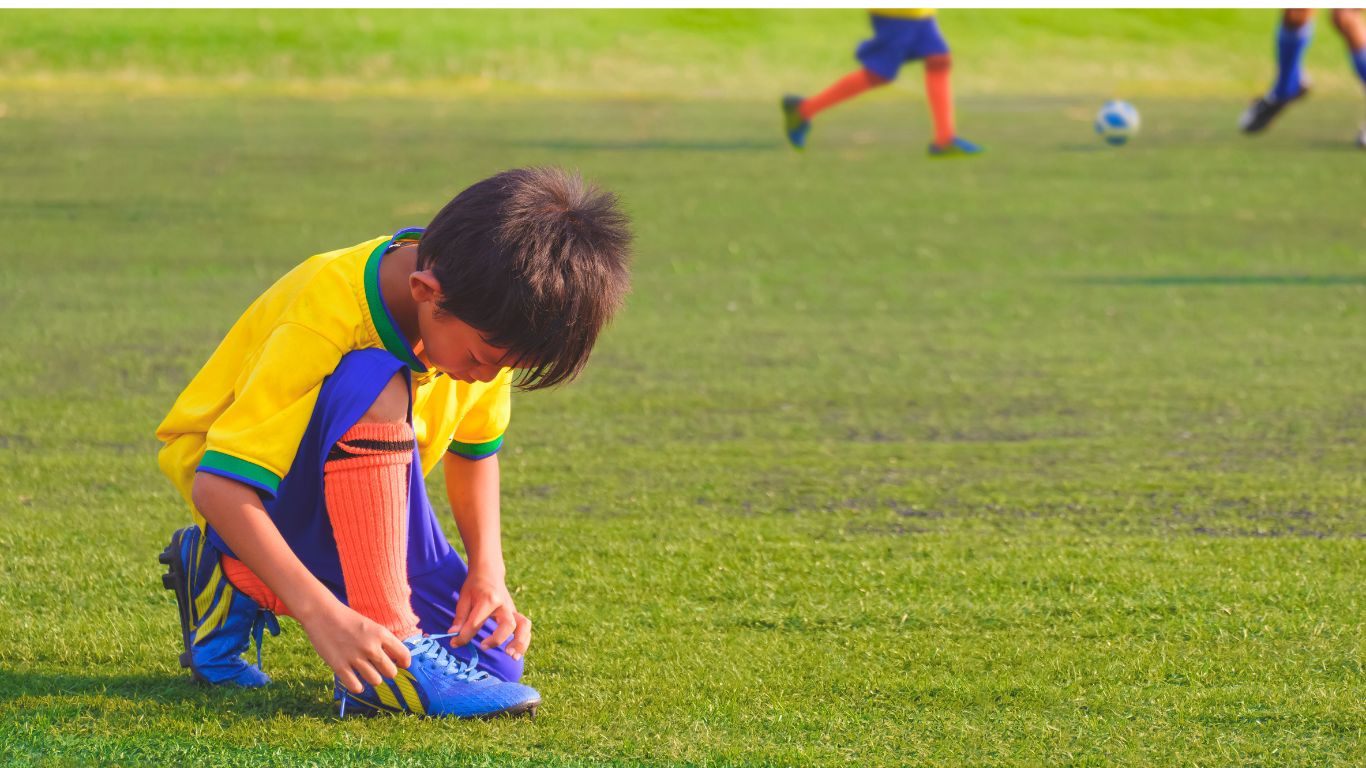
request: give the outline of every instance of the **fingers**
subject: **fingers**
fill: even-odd
[[[449,631],[457,634],[452,640],[453,647],[468,642],[474,633],[470,631],[469,636],[463,637],[471,611],[472,600],[468,599],[468,593],[462,592],[457,600],[453,622]]]
[[[520,613],[514,612],[516,627],[513,641],[507,645],[506,651],[511,658],[521,661],[530,644],[532,624],[528,618]]]
[[[502,645],[513,633],[516,628],[516,615],[512,609],[505,605],[494,612],[494,618],[497,623],[495,630],[490,636],[480,643],[480,649],[485,650]]]
[[[344,668],[334,669],[340,682],[351,692],[357,694],[362,694],[364,691],[364,687],[352,670]]]
[[[390,633],[386,633],[386,636],[381,639],[381,648],[384,655],[399,667],[406,669],[411,665],[411,655],[409,650],[400,640]],[[394,677],[396,673],[388,676]]]
[[[382,645],[374,650],[368,660],[375,670],[385,678],[390,679],[396,678],[398,673],[396,663],[389,657],[387,648]]]
[[[383,684],[383,678],[379,672],[369,660],[364,658],[359,658],[352,661],[351,665],[353,670],[364,680],[372,686],[379,686]]]
[[[452,646],[457,647],[471,641],[479,629],[488,618],[494,607],[485,602],[481,602],[469,611],[462,622],[457,621],[458,631],[456,636],[452,641]]]

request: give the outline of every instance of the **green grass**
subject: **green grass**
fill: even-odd
[[[211,67],[164,52],[133,63],[185,78],[180,94],[81,80],[107,65],[97,52],[36,43],[29,53],[6,46],[9,75],[26,56],[51,79],[11,77],[0,94],[0,328],[0,763],[8,765],[846,765],[1348,765],[1366,763],[1366,609],[1363,605],[1366,273],[1352,102],[1328,97],[1295,107],[1268,136],[1246,141],[1230,127],[1247,94],[1142,100],[1145,130],[1134,146],[1111,151],[1090,135],[1091,96],[966,92],[960,111],[965,134],[990,148],[977,162],[932,162],[922,157],[927,121],[909,86],[823,117],[802,157],[782,145],[773,100],[691,91],[689,99],[437,95],[399,99],[361,88],[344,99],[273,96],[268,83],[337,71],[266,73],[262,87],[226,93]],[[261,692],[193,687],[178,666],[173,599],[160,588],[155,555],[187,512],[155,466],[154,425],[250,298],[303,256],[425,221],[458,189],[505,166],[551,162],[578,168],[621,194],[639,233],[634,295],[581,381],[561,391],[518,396],[504,465],[506,546],[519,607],[538,622],[527,678],[547,700],[536,721],[334,720],[327,672],[294,622],[265,646],[275,685]],[[217,14],[198,34],[228,41],[245,21]],[[410,63],[397,84],[437,76]],[[1149,39],[1116,22],[1116,44]],[[611,36],[585,21],[584,47]],[[52,28],[51,17],[32,14],[19,26]],[[1261,13],[1247,27],[1268,47]],[[1144,83],[1177,82],[1175,69]]]
[[[231,92],[265,90],[337,97],[378,91],[427,98],[474,93],[750,99],[786,89],[813,89],[853,66],[853,47],[869,33],[865,12],[850,9],[833,11],[372,11],[179,11],[175,10],[0,11],[0,84],[92,90],[201,91],[208,86]],[[1084,89],[1104,95],[1252,95],[1271,77],[1276,13],[1268,10],[951,11],[941,13],[941,23],[956,54],[956,80],[963,93],[1074,94]],[[1308,59],[1318,94],[1360,95],[1341,42],[1325,17]]]

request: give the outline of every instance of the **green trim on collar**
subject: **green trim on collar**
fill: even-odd
[[[200,470],[237,480],[269,493],[272,498],[276,495],[281,478],[273,472],[250,461],[215,451],[210,450],[205,453],[198,466]]]
[[[379,284],[379,269],[382,258],[391,245],[398,239],[407,240],[417,239],[411,236],[404,236],[411,230],[403,230],[397,235],[380,244],[367,259],[364,276],[365,295],[372,322],[385,349],[405,363],[413,371],[424,373],[428,370],[415,356],[410,346],[396,326],[383,300]]]
[[[493,455],[501,448],[504,440],[503,435],[492,440],[481,443],[465,443],[457,440],[453,440],[448,450],[462,457],[472,459],[481,459]]]

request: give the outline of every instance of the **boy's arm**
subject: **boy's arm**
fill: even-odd
[[[451,632],[457,633],[451,644],[458,646],[469,641],[491,615],[497,623],[497,629],[480,644],[483,649],[494,648],[513,636],[505,651],[514,659],[521,659],[530,643],[531,621],[517,611],[505,582],[505,567],[502,554],[500,524],[500,475],[497,454],[474,461],[448,452],[442,461],[450,504],[469,560],[469,573],[460,591]]]
[[[379,675],[393,679],[397,674],[395,665],[406,668],[411,660],[407,648],[385,628],[342,604],[298,559],[270,519],[254,489],[242,483],[216,475],[202,472],[195,474],[192,495],[195,506],[246,566],[270,588],[305,630],[318,653],[352,692],[361,693],[360,677],[377,686],[383,683]]]

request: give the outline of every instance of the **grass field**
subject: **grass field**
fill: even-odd
[[[0,13],[0,328],[0,763],[7,765],[871,765],[1359,765],[1366,763],[1365,494],[1366,226],[1359,153],[1348,143],[1361,108],[1328,30],[1314,49],[1325,91],[1254,142],[1232,130],[1243,101],[1267,75],[1272,17],[1264,12],[1189,16],[1199,38],[1187,52],[1154,31],[1182,27],[1179,13],[1002,16],[1006,53],[1034,52],[1048,73],[1079,67],[1075,93],[1042,79],[1036,94],[989,71],[962,78],[961,125],[990,152],[978,162],[932,163],[922,156],[927,124],[917,82],[823,117],[804,156],[793,155],[779,137],[775,94],[838,74],[862,28],[856,14],[796,17],[669,15],[654,30],[668,67],[695,53],[684,100],[660,92],[645,48],[625,48],[641,65],[615,87],[591,88],[599,52],[639,18],[553,16],[541,28],[564,69],[538,81],[533,59],[472,90],[441,65],[396,56],[389,71],[346,79],[358,47],[341,46],[306,71],[234,41],[266,21],[283,30],[345,24],[348,15],[214,14],[181,17],[190,40],[119,49],[153,23],[142,14]],[[518,396],[504,461],[506,550],[519,608],[537,621],[527,680],[546,700],[536,721],[334,720],[328,672],[293,621],[264,648],[269,690],[209,690],[192,685],[179,667],[173,598],[160,588],[155,557],[187,511],[155,466],[154,426],[248,301],[301,257],[426,221],[456,190],[501,168],[535,163],[570,165],[621,193],[639,235],[634,294],[582,380],[561,391]],[[1146,122],[1137,144],[1111,151],[1089,133],[1095,98],[1114,89],[1084,53],[1107,48],[1164,52],[1125,72]],[[791,54],[752,28],[800,32],[821,61],[784,80]],[[1254,69],[1185,75],[1182,62],[1212,60],[1222,44]],[[734,34],[744,77],[720,89],[715,53]],[[964,45],[988,45],[992,15],[963,14]],[[520,16],[485,16],[489,29],[535,42]],[[304,62],[310,36],[273,41]],[[443,29],[429,18],[404,33],[434,40]],[[461,56],[497,50],[498,39],[478,36]]]

